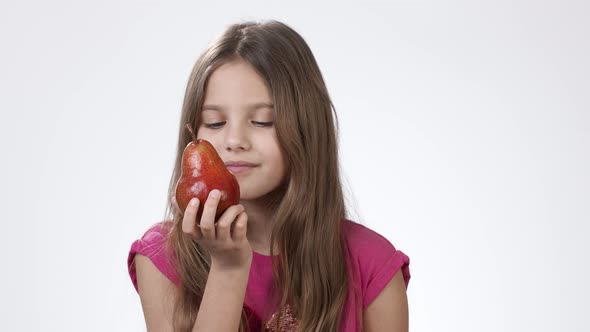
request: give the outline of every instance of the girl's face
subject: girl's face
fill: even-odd
[[[241,200],[250,200],[259,198],[269,193],[279,186],[286,174],[286,165],[277,138],[275,128],[275,119],[271,95],[263,80],[249,64],[242,60],[236,60],[224,64],[214,71],[209,78],[202,110],[201,124],[197,131],[197,137],[208,140],[214,147],[226,165],[230,162],[246,162],[254,165],[240,172],[228,167],[236,177],[240,185],[240,194]]]

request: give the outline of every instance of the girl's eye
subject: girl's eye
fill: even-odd
[[[209,123],[204,124],[205,127],[211,129],[218,129],[222,127],[225,123],[226,122],[218,122],[216,123]],[[273,122],[264,122],[252,121],[253,124],[258,127],[269,127],[273,125]]]
[[[267,127],[272,126],[273,122],[261,122],[253,121],[253,123],[257,126],[263,127]]]
[[[213,129],[217,129],[221,127],[225,122],[219,122],[217,123],[205,124],[203,125],[207,128]]]

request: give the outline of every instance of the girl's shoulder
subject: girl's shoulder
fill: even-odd
[[[351,249],[362,251],[380,250],[395,251],[395,248],[391,242],[384,236],[368,227],[354,221],[346,219],[342,219],[342,231]]]
[[[178,285],[179,279],[172,264],[173,262],[174,254],[172,250],[166,246],[167,238],[172,226],[172,221],[160,221],[148,227],[148,228],[140,238],[135,240],[131,245],[127,258],[128,271],[132,282],[137,290],[137,284],[135,266],[134,262],[136,255],[140,254],[149,258],[152,262],[169,280]]]
[[[348,254],[347,254],[352,272],[356,277],[357,283],[363,283],[359,286],[364,290],[365,294],[364,305],[368,304],[372,299],[398,271],[402,272],[407,288],[410,278],[410,272],[409,268],[410,260],[409,256],[397,248],[384,236],[364,225],[347,219],[343,219],[342,226],[343,234],[346,240]]]

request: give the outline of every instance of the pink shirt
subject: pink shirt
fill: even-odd
[[[360,331],[362,324],[361,318],[356,316],[355,307],[358,303],[363,312],[399,270],[402,274],[407,288],[410,279],[409,262],[409,257],[394,247],[386,238],[364,226],[349,220],[343,219],[343,228],[349,247],[347,258],[351,264],[349,269],[350,279],[348,297],[344,306],[341,324],[341,331]],[[252,315],[251,326],[257,328],[253,331],[261,330],[260,321],[268,319],[275,313],[276,309],[269,301],[272,296],[272,273],[271,256],[267,256],[254,252],[249,277],[244,304],[246,308]],[[142,238],[133,242],[128,257],[128,270],[135,289],[138,290],[135,267],[133,261],[136,254],[147,256],[162,273],[176,285],[180,286],[180,278],[168,262],[172,261],[167,256],[164,250],[164,246],[167,228],[163,227],[164,223],[160,222],[149,228]]]

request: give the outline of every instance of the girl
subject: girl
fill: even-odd
[[[128,268],[133,283],[140,296],[148,331],[408,331],[408,315],[406,289],[410,278],[408,257],[378,233],[348,219],[339,175],[336,114],[314,56],[302,37],[284,23],[269,21],[264,23],[249,22],[233,25],[214,40],[196,62],[188,82],[182,111],[175,169],[171,177],[166,215],[170,219],[155,224],[138,240],[133,243],[128,258]],[[208,140],[239,181],[241,202],[231,207],[215,221],[219,190],[213,190],[206,201],[193,200],[183,214],[175,202],[175,187],[181,171],[181,159],[184,148],[192,138],[185,127],[188,123],[197,137]],[[201,219],[196,221],[196,211],[201,203],[205,206]]]

